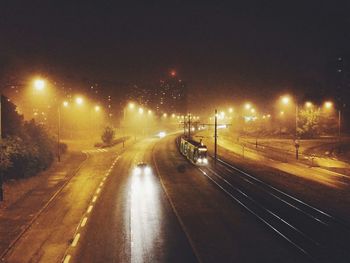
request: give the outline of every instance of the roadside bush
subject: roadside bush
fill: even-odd
[[[42,127],[32,122],[24,124],[25,138],[15,137],[9,137],[3,140],[1,145],[2,149],[0,157],[1,157],[0,169],[3,173],[5,179],[9,179],[22,178],[32,176],[39,172],[48,168],[52,163],[54,159],[54,140],[49,137]]]
[[[4,138],[0,142],[0,172],[4,179],[9,179],[22,178],[32,176],[43,170],[47,169],[53,162],[57,149],[55,148],[56,144],[54,138],[50,136],[48,131],[43,126],[38,124],[33,120],[26,122],[24,122],[22,117],[15,110],[14,104],[8,103],[9,107],[6,109],[10,114],[6,117],[12,116],[16,121],[13,122],[12,128],[15,129],[3,134]],[[67,148],[66,144],[60,144],[61,153],[66,152]]]
[[[115,132],[111,127],[107,126],[104,130],[102,135],[101,138],[103,142],[104,143],[108,145],[111,144],[114,139],[115,133]]]

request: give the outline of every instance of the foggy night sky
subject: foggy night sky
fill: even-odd
[[[165,1],[144,3],[111,1],[107,2],[68,1],[2,1],[0,5],[0,74],[24,74],[38,72],[64,79],[70,79],[76,81],[86,78],[97,81],[126,82],[136,83],[155,82],[172,69],[176,69],[180,77],[186,80],[193,94],[201,93],[204,102],[208,102],[210,97],[202,94],[213,95],[211,103],[224,99],[252,97],[261,100],[274,96],[285,90],[296,91],[309,87],[316,92],[319,86],[326,85],[325,75],[330,61],[341,55],[350,53],[350,6],[344,1],[232,1],[228,2],[216,1],[209,2],[203,1]]]

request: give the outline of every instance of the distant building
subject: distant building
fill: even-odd
[[[152,93],[153,90],[148,88],[142,87],[138,85],[133,85],[133,86],[128,88],[130,91],[127,96],[127,100],[130,101],[136,102],[136,103],[145,107],[149,107],[151,105],[153,92]]]
[[[169,113],[182,114],[186,114],[187,110],[187,87],[185,82],[177,77],[176,73],[173,71],[167,79],[160,81],[160,86],[156,91],[154,96],[155,100],[154,105],[158,113]]]

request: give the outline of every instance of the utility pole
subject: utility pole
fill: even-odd
[[[1,93],[0,94],[0,141],[2,138],[2,97],[3,97]]]
[[[338,110],[338,139],[340,143],[341,140],[341,110]]]
[[[215,109],[215,116],[214,131],[214,158],[216,164],[217,158],[217,109]]]
[[[57,138],[57,157],[59,163],[61,161],[60,154],[60,134],[61,118],[60,105],[58,105],[58,123]]]
[[[184,131],[183,132],[184,137],[186,133],[186,128],[185,115],[183,117],[183,129]]]
[[[300,159],[299,158],[299,151],[300,143],[297,136],[298,134],[298,115],[299,111],[298,102],[296,98],[295,101],[296,106],[295,111],[296,109],[295,116],[295,152],[296,160]]]
[[[189,112],[188,117],[188,136],[190,140],[191,137],[191,115]]]
[[[2,139],[2,95],[0,92],[0,142]],[[4,197],[3,190],[3,175],[1,171],[0,172],[0,202],[3,201]]]

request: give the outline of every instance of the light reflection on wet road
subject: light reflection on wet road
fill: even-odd
[[[130,178],[130,222],[131,244],[131,262],[142,262],[146,261],[151,262],[153,259],[148,257],[156,254],[154,250],[156,249],[157,243],[162,242],[164,237],[161,225],[164,220],[162,209],[160,203],[160,192],[158,179],[153,173],[145,174],[137,174],[133,173]]]

